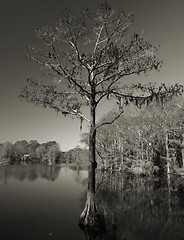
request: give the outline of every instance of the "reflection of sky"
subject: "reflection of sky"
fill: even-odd
[[[78,226],[79,216],[82,210],[80,201],[81,195],[85,189],[74,178],[75,171],[71,170],[66,171],[66,168],[62,168],[57,179],[53,182],[51,179],[43,178],[42,175],[48,176],[48,169],[42,166],[42,174],[34,181],[29,181],[27,175],[35,166],[27,165],[27,172],[25,168],[23,169],[27,178],[20,182],[20,178],[22,174],[22,166],[8,166],[11,170],[11,175],[7,176],[8,177],[6,186],[3,182],[1,175],[0,178],[0,185],[1,201],[0,208],[1,216],[0,220],[1,230],[1,235],[2,239],[11,239],[16,237],[16,239],[50,239],[50,233],[52,233],[52,239],[84,239],[83,233],[81,231]]]
[[[27,140],[36,139],[40,142],[45,142],[51,140],[55,140],[61,144],[61,149],[66,150],[79,144],[80,135],[79,128],[79,122],[71,119],[61,117],[52,111],[34,107],[33,105],[22,102],[17,98],[21,88],[25,84],[27,77],[38,77],[37,67],[27,60],[25,60],[26,46],[35,44],[34,29],[45,24],[51,24],[57,22],[57,13],[67,5],[76,11],[84,7],[94,7],[99,0],[78,0],[74,1],[70,0],[36,1],[25,1],[21,0],[13,1],[7,1],[3,0],[1,3],[0,14],[0,27],[1,31],[0,46],[0,139],[0,143],[8,140],[13,142],[17,140],[25,139]],[[183,84],[184,67],[183,69],[184,55],[184,46],[183,48],[184,36],[183,26],[184,20],[184,2],[181,0],[154,1],[148,0],[126,0],[122,1],[118,0],[111,0],[113,6],[117,8],[121,8],[135,13],[135,23],[139,32],[144,29],[148,35],[148,39],[155,44],[161,45],[159,56],[165,62],[160,73],[154,72],[148,73],[146,77],[142,76],[136,77],[140,81],[154,81],[170,83],[178,82]],[[99,111],[100,115],[108,109],[108,104],[103,104]],[[87,130],[86,126],[83,131]]]

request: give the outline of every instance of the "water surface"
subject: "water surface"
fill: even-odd
[[[79,216],[82,210],[80,201],[81,195],[84,191],[85,187],[82,182],[87,176],[87,171],[84,170],[79,172],[71,169],[66,166],[62,167],[49,167],[41,165],[21,165],[17,166],[0,166],[0,217],[1,235],[2,239],[37,239],[41,240],[52,239],[64,239],[68,240],[79,239],[84,239],[84,235],[78,226]]]
[[[45,240],[49,239],[72,240],[155,240],[184,240],[184,178],[172,175],[168,186],[167,176],[161,178],[155,177],[143,177],[130,174],[103,172],[97,171],[97,184],[96,198],[100,213],[104,215],[106,229],[96,233],[92,232],[83,231],[79,228],[78,223],[80,214],[84,207],[87,185],[87,170],[80,170],[67,165],[61,166],[57,165],[52,167],[41,165],[26,165],[12,166],[0,166],[0,227],[1,225],[0,239],[22,239],[27,240],[32,239]]]

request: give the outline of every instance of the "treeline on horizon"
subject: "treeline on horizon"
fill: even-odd
[[[176,97],[164,104],[161,102],[156,102],[150,105],[139,108],[132,104],[125,107],[124,114],[112,124],[102,126],[97,132],[97,139],[96,144],[98,168],[106,170],[130,171],[131,172],[145,174],[152,174],[158,172],[163,173],[178,172],[183,171],[184,167],[184,100],[183,95]],[[88,148],[84,149],[77,147],[66,152],[61,152],[59,145],[55,141],[39,144],[36,140],[28,142],[24,140],[18,141],[14,144],[7,142],[0,145],[0,156],[1,162],[4,160],[11,164],[24,162],[47,164],[51,165],[55,163],[75,163],[78,165],[88,165]],[[109,122],[118,114],[117,111],[111,111],[98,122],[99,126],[104,122]],[[81,140],[88,147],[88,133],[84,133]]]
[[[10,142],[1,143],[0,146],[0,163],[3,164],[24,164],[33,163],[46,164],[51,165],[59,163],[67,163],[65,162],[72,163],[79,163],[78,157],[80,154],[80,161],[84,162],[84,159],[81,160],[81,156],[83,156],[86,151],[81,149],[80,147],[76,147],[75,149],[67,151],[68,152],[62,152],[58,143],[54,141],[50,141],[45,143],[41,143],[41,144],[37,141],[36,140],[32,140],[28,142],[25,140],[22,140],[18,141],[13,144]],[[87,152],[85,155],[87,156]]]

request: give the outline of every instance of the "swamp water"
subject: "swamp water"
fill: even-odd
[[[89,239],[98,240],[161,240],[168,239],[177,240],[184,239],[184,178],[180,177],[172,176],[169,188],[166,180],[157,178],[137,177],[131,174],[126,174],[112,173],[97,173],[97,190],[96,194],[99,210],[105,217],[106,230],[99,232],[89,232],[81,230],[78,225],[80,214],[84,208],[87,185],[87,170],[81,170],[64,165],[50,167],[42,165],[9,165],[0,167],[0,239],[4,239],[45,240],[50,239],[57,240],[85,240]]]

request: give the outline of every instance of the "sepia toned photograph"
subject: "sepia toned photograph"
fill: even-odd
[[[2,0],[0,8],[0,184],[0,240],[39,240],[184,240],[184,1],[180,0],[62,0],[15,0]]]

